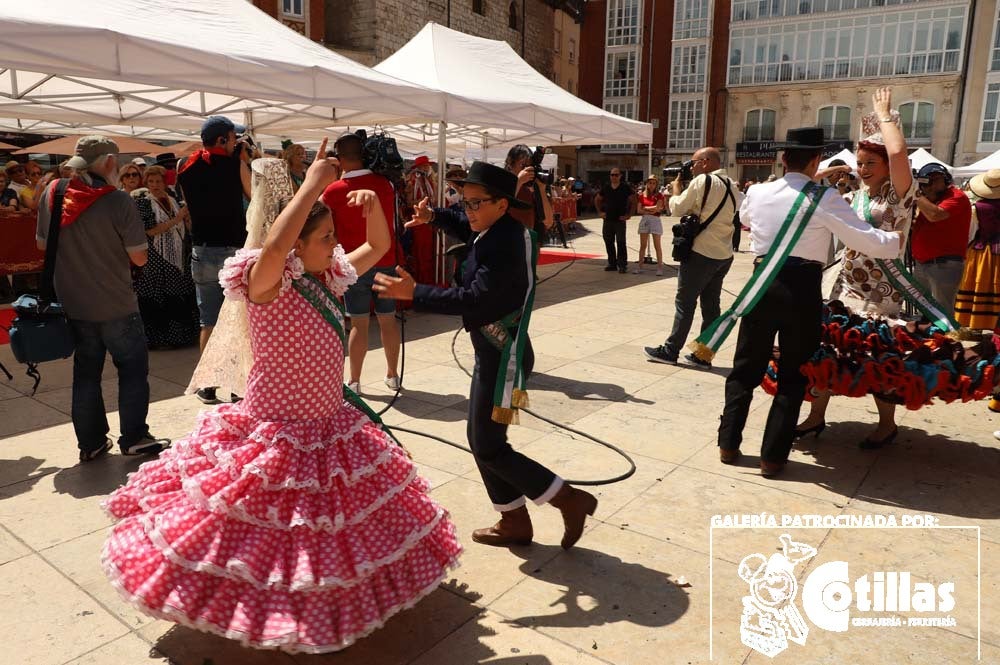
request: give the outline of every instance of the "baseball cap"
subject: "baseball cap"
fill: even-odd
[[[215,142],[217,138],[227,135],[231,131],[240,134],[244,133],[246,130],[245,126],[236,124],[228,118],[223,116],[211,116],[204,121],[201,130],[201,138],[203,143],[207,145]]]
[[[141,157],[135,157],[131,162],[133,165],[145,167],[147,165],[145,159]]]
[[[920,168],[917,174],[917,179],[924,181],[929,180],[932,175],[936,174],[940,174],[944,175],[946,179],[950,178],[950,173],[944,165],[935,162],[931,162]]]
[[[82,136],[76,143],[74,156],[67,160],[65,165],[75,169],[86,169],[101,156],[111,154],[119,154],[119,149],[116,143],[108,137],[97,135]]]
[[[5,168],[5,172],[9,172],[19,167],[23,168],[23,164],[15,160],[11,160],[6,163]]]

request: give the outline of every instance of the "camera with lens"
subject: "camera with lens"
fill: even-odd
[[[537,145],[531,156],[531,167],[534,169],[535,179],[547,186],[551,186],[554,182],[554,173],[551,171],[546,171],[542,169],[542,162],[547,148]]]
[[[249,134],[245,133],[236,135],[234,156],[238,158],[242,158],[244,154],[251,158],[253,157],[256,147],[253,139]]]
[[[688,160],[677,165],[673,165],[665,167],[662,172],[664,177],[665,182],[674,181],[679,175],[681,180],[685,185],[693,179],[693,175],[692,168],[694,164],[694,160]]]

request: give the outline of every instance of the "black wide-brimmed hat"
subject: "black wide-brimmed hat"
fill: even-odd
[[[806,127],[802,128],[794,128],[787,131],[785,142],[778,142],[774,147],[778,150],[794,149],[809,150],[816,150],[826,148],[834,145],[824,139],[824,130],[820,127]]]
[[[516,199],[517,181],[517,176],[503,168],[485,162],[475,161],[469,169],[468,174],[464,179],[453,181],[461,185],[470,184],[482,186],[495,196],[507,199],[511,207],[525,209],[533,207],[530,203],[520,201]]]
[[[178,159],[174,153],[170,152],[162,153],[156,155],[154,164],[169,169],[175,169]]]

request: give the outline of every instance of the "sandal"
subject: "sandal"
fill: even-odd
[[[112,448],[114,444],[111,439],[106,439],[102,445],[95,449],[88,451],[81,450],[79,454],[79,460],[81,463],[85,463],[93,461],[105,456]]]

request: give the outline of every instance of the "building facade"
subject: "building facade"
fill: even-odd
[[[324,42],[326,27],[326,8],[324,2],[305,0],[251,0],[253,4],[272,17],[278,20],[287,26],[315,41]]]
[[[1000,150],[1000,4],[995,0],[976,0],[970,40],[976,47],[969,50],[965,81],[965,88],[960,111],[961,124],[958,144],[953,165],[967,165]]]
[[[892,85],[894,105],[900,110],[903,130],[910,148],[923,147],[945,162],[955,155],[968,44],[969,1],[960,0],[733,0],[729,45],[726,118],[729,167],[740,179],[760,179],[781,171],[773,145],[790,127],[822,125],[829,140],[839,144],[831,152],[854,145],[859,137],[861,117],[871,111],[871,94],[878,85]]]
[[[581,39],[580,97],[618,115],[649,122],[654,126],[652,145],[615,145],[584,148],[579,151],[579,173],[590,180],[603,181],[612,167],[623,169],[631,181],[639,181],[645,177],[651,149],[654,174],[666,165],[689,158],[692,152],[703,145],[721,145],[724,137],[724,123],[719,121],[717,109],[725,104],[726,48],[730,12],[728,0],[592,0],[587,3]]]

